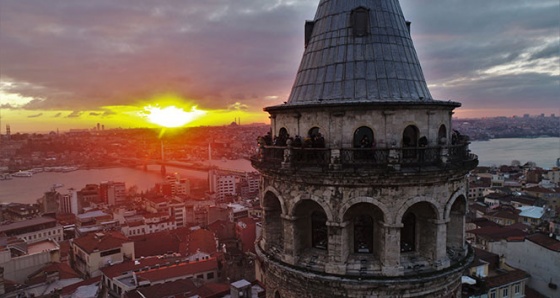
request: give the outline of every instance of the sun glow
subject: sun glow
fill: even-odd
[[[190,111],[185,111],[184,109],[176,107],[172,105],[167,107],[153,106],[148,106],[144,107],[144,112],[142,113],[145,118],[152,123],[161,126],[171,128],[184,126],[189,123],[206,114],[206,111],[200,110],[197,109],[197,106],[193,106]]]

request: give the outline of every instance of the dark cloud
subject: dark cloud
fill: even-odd
[[[59,112],[57,113],[52,117],[56,118],[59,118],[62,114],[63,113]]]
[[[80,111],[74,111],[72,112],[65,117],[67,118],[78,118],[84,113]]]
[[[104,111],[102,115],[103,117],[107,117],[113,115],[117,114],[116,113],[112,111],[108,110]]]
[[[37,113],[39,114],[35,114],[27,116],[29,118],[37,118],[42,116],[44,114],[42,113]]]
[[[24,108],[34,110],[86,110],[101,111],[104,106],[131,105],[146,101],[157,94],[172,92],[198,104],[201,109],[225,109],[235,101],[245,110],[262,111],[262,106],[278,104],[286,100],[300,61],[303,45],[303,23],[314,16],[319,0],[279,1],[245,0],[173,0],[162,2],[138,0],[72,0],[27,1],[13,0],[0,0],[0,61],[3,79],[15,82],[9,91],[37,99],[27,104]],[[428,83],[436,86],[431,89],[435,98],[465,100],[469,105],[484,104],[488,101],[518,103],[526,94],[543,99],[538,102],[549,103],[558,98],[548,96],[558,90],[558,70],[543,69],[558,61],[560,26],[557,15],[560,5],[557,0],[468,0],[400,0],[404,14],[412,23],[412,34]],[[489,75],[488,70],[511,69],[515,64],[522,70]],[[514,84],[523,85],[524,92],[509,92]],[[114,115],[112,111],[104,111],[102,116]],[[482,82],[481,75],[489,78]],[[487,100],[479,103],[478,97]],[[71,113],[76,118],[81,113]]]

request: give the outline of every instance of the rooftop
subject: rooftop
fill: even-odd
[[[122,243],[131,242],[131,240],[119,232],[108,232],[106,233],[94,233],[78,238],[74,239],[73,243],[81,248],[85,251],[90,254],[96,251],[105,251],[110,249],[119,248],[124,244]]]
[[[36,226],[51,223],[56,223],[56,220],[52,218],[48,217],[37,217],[31,219],[20,221],[2,225],[0,225],[0,233],[8,232],[14,230]]]
[[[350,102],[415,102],[432,101],[410,34],[409,27],[398,5],[393,5],[386,1],[345,1],[321,0],[314,21],[306,23],[306,46],[293,88],[287,104],[292,105],[315,103]]]
[[[186,277],[200,273],[216,270],[218,269],[218,264],[217,259],[213,258],[209,258],[211,259],[194,262],[185,262],[174,265],[151,269],[144,271],[137,272],[136,274],[138,282],[145,280],[150,281],[151,283],[179,277]]]

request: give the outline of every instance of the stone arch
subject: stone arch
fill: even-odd
[[[361,203],[366,203],[371,204],[380,209],[381,212],[383,216],[382,221],[389,224],[388,221],[390,217],[390,212],[388,208],[381,202],[377,199],[369,197],[357,197],[349,200],[344,204],[340,207],[339,212],[337,218],[343,218],[344,214],[348,211],[348,209],[354,205]]]
[[[281,194],[274,188],[270,186],[266,187],[262,193],[263,193],[263,201],[267,193],[271,193],[275,195],[278,199],[280,202],[281,207],[282,211],[282,214],[288,214],[287,208],[283,198]],[[262,206],[264,207],[264,200]]]
[[[282,200],[280,199],[278,195],[271,191],[266,191],[263,199],[262,206],[264,210],[263,229],[264,249],[267,251],[282,250],[284,246],[284,223],[282,218],[283,212]]]
[[[436,213],[437,215],[437,220],[442,220],[443,218],[443,211],[439,210],[443,208],[439,208],[441,204],[429,197],[418,196],[420,197],[416,197],[406,200],[404,204],[402,204],[395,215],[394,222],[396,223],[400,223],[405,212],[413,205],[423,202],[429,203],[430,205]]]
[[[443,219],[448,220],[450,215],[452,205],[454,204],[456,200],[461,199],[465,200],[466,201],[466,195],[463,188],[461,188],[455,192],[447,202],[445,208],[444,214],[443,215]],[[468,204],[465,202],[466,206]],[[466,211],[465,209],[465,213],[466,215]]]
[[[342,238],[347,240],[343,244],[343,251],[347,251],[350,254],[372,254],[379,259],[383,249],[381,246],[383,242],[383,226],[385,215],[380,207],[368,202],[358,202],[347,207],[342,216],[343,223],[344,228],[343,232],[345,236]]]
[[[319,197],[315,196],[306,195],[302,195],[295,198],[294,197],[292,208],[291,206],[290,210],[286,213],[291,216],[296,216],[295,211],[298,205],[307,200],[312,201],[318,204],[322,208],[326,215],[329,222],[331,222],[335,221],[335,219],[334,214],[329,206],[326,206],[326,203],[322,201]]]
[[[293,209],[294,228],[297,227],[297,232],[294,230],[294,251],[297,255],[308,249],[316,249],[327,250],[329,237],[327,222],[330,220],[322,205],[314,200],[308,199],[297,201]]]
[[[437,253],[438,249],[438,237],[440,237],[438,230],[438,220],[439,212],[432,203],[425,201],[420,201],[409,206],[404,212],[400,221],[402,223],[401,234],[401,240],[400,249],[402,253],[414,252],[414,255],[419,256],[423,259],[430,262],[438,259]]]

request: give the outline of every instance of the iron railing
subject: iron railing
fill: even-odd
[[[397,164],[402,167],[450,166],[455,165],[471,167],[475,168],[478,157],[470,152],[468,148],[468,143],[456,145],[427,147],[404,147],[382,148],[310,148],[267,146],[261,146],[257,155],[252,157],[252,162],[256,167],[271,168],[281,166],[285,168],[320,167],[357,168],[367,167],[372,168],[380,168]]]

